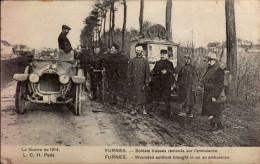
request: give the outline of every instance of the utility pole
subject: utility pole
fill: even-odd
[[[230,72],[232,76],[231,85],[230,83],[229,90],[229,95],[228,99],[232,101],[236,101],[237,99],[237,75],[237,45],[236,34],[235,15],[234,4],[234,0],[225,0],[225,5],[226,25],[226,34],[227,58],[227,68]]]

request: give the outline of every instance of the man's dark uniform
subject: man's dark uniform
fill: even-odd
[[[102,73],[100,72],[94,72],[94,70],[101,70],[105,68],[106,59],[105,59],[103,54],[100,52],[97,54],[93,53],[93,54],[88,56],[88,62],[90,71],[91,85],[91,90],[93,94],[93,99],[95,100],[97,97],[97,91],[99,91],[99,95],[101,95],[102,87]]]
[[[198,77],[198,75],[195,66],[194,66],[189,63],[190,64],[185,64],[185,66],[181,67],[181,68],[178,74],[178,79],[177,84],[179,88],[179,96],[180,100],[184,103],[182,107],[185,112],[186,106],[188,106],[189,110],[187,114],[192,114],[194,105],[196,104],[196,96],[195,91],[197,87]],[[190,58],[189,56],[184,57],[187,58],[191,59]]]
[[[61,32],[58,38],[59,49],[62,49],[65,53],[69,53],[72,49],[71,44],[65,33]],[[70,29],[69,30],[71,29],[67,26],[63,25],[62,28],[66,29]]]
[[[163,59],[165,60],[160,60],[156,62],[155,66],[153,71],[154,71],[155,78],[153,90],[153,99],[156,101],[162,101],[166,103],[166,109],[169,110],[170,110],[171,91],[171,86],[173,85],[174,81],[174,75],[173,77],[174,70],[173,63],[168,60],[169,59]],[[166,70],[166,73],[164,74],[161,73],[162,70]]]
[[[128,60],[126,56],[122,54],[118,53],[113,53],[115,54],[109,54],[108,63],[109,67],[107,67],[107,76],[109,83],[109,91],[113,98],[112,103],[116,103],[116,96],[121,96],[124,98],[126,97],[125,92],[127,76],[127,70]]]

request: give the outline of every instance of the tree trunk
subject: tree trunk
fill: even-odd
[[[172,34],[171,23],[172,7],[172,0],[167,0],[166,11],[166,40],[172,40]]]
[[[127,10],[126,0],[123,0],[124,10],[124,18],[122,32],[122,48],[121,46],[122,50],[124,50],[125,42],[124,37],[125,39],[125,32],[126,24]]]
[[[103,29],[104,43],[106,44],[107,43],[106,36],[106,28],[105,30],[106,26],[106,15],[107,11],[105,11],[104,14],[104,22]],[[108,45],[106,45],[106,46],[107,46]]]
[[[225,5],[226,23],[226,27],[227,53],[227,69],[230,70],[232,77],[231,85],[229,87],[229,100],[232,101],[236,101],[237,99],[237,89],[236,91],[237,85],[237,49],[236,34],[235,17],[234,4],[234,0],[225,0]]]
[[[112,18],[112,22],[111,35],[111,46],[113,43],[114,32],[115,24],[115,10],[114,5],[115,1],[113,0],[111,4]]]
[[[102,15],[104,14],[101,14],[100,19],[100,25],[98,29],[98,40],[100,43],[101,39],[101,33],[103,26],[102,28],[103,24],[103,16]]]
[[[111,33],[112,35],[111,31],[112,27],[111,28],[112,20],[112,11],[110,7],[110,13],[109,26],[109,34],[108,43],[108,47],[112,46],[111,45]]]
[[[144,4],[144,0],[140,0],[140,9],[139,22],[139,28],[140,26],[139,34],[142,35],[143,31],[143,16]]]

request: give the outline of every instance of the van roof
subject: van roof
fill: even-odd
[[[130,42],[132,43],[137,42],[135,43],[146,44],[156,44],[167,45],[171,45],[178,46],[180,45],[171,41],[168,41],[163,39],[155,38],[156,39],[144,38],[136,37],[132,39],[131,40]]]

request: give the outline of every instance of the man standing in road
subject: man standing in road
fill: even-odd
[[[201,82],[204,87],[204,92],[202,110],[201,116],[209,116],[210,124],[213,131],[220,130],[224,128],[224,127],[222,123],[222,112],[224,108],[224,101],[220,99],[223,97],[221,96],[224,91],[224,72],[225,71],[220,68],[220,64],[218,61],[215,53],[210,52],[208,55],[208,64],[209,64],[208,68],[201,81]]]
[[[102,88],[102,78],[104,78],[102,74],[101,70],[104,70],[105,66],[105,63],[104,58],[101,52],[100,51],[100,47],[101,46],[97,45],[94,47],[94,51],[91,56],[90,54],[88,59],[91,84],[92,97],[92,100],[96,100],[97,99],[97,95],[99,95],[101,102],[102,100],[101,96],[104,88]]]
[[[180,70],[178,74],[178,78],[177,85],[179,87],[180,95],[180,99],[183,103],[182,108],[182,110],[179,115],[182,116],[186,116],[186,107],[188,107],[188,111],[187,113],[192,119],[193,115],[193,109],[196,102],[196,97],[195,92],[197,87],[198,77],[196,69],[192,64],[191,66],[191,58],[189,55],[185,55],[184,57],[185,61],[185,66],[183,66]]]
[[[110,68],[108,72],[109,88],[110,95],[111,99],[110,103],[111,105],[115,105],[117,102],[117,96],[120,96],[125,99],[125,93],[122,94],[122,91],[124,91],[126,78],[127,68],[128,60],[124,54],[118,52],[119,48],[120,47],[115,44],[111,47],[111,53],[109,57],[109,62]]]
[[[68,34],[71,29],[70,27],[66,25],[62,25],[62,31],[59,36],[58,39],[59,49],[64,51],[67,54],[71,52],[71,50],[73,50],[71,46],[71,44],[68,38],[67,37]]]
[[[137,106],[141,106],[143,110],[143,114],[147,114],[145,110],[146,97],[146,93],[145,91],[148,86],[150,76],[150,72],[148,59],[142,57],[142,53],[143,49],[142,45],[138,44],[135,46],[136,56],[137,57],[132,58],[129,63],[127,73],[127,79],[130,93],[129,94],[129,101],[133,106],[133,110],[132,108],[131,114],[135,114],[137,113],[136,108]]]
[[[171,114],[171,107],[170,103],[171,97],[171,87],[174,83],[174,74],[173,76],[174,70],[173,63],[168,60],[167,57],[167,50],[162,50],[160,51],[161,55],[161,59],[155,63],[155,66],[153,71],[156,78],[155,77],[154,86],[153,90],[154,88],[153,96],[155,101],[161,101],[165,102],[166,106],[166,112],[167,114]]]
[[[119,55],[118,53],[119,47],[118,45],[114,43],[111,47],[110,52],[108,56],[107,65],[107,77],[108,87],[109,95],[111,99],[110,98],[110,103],[111,105],[115,105],[117,103],[116,90],[118,84],[117,83],[118,74],[117,73],[117,67],[119,60]]]

